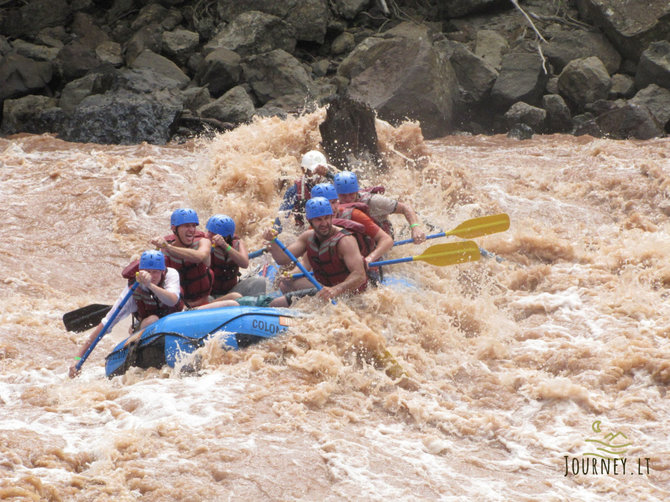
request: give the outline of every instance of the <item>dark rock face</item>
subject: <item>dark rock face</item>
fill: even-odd
[[[379,167],[383,166],[377,148],[377,135],[375,125],[375,113],[370,107],[347,96],[339,95],[327,106],[326,119],[319,126],[323,147],[330,161],[340,169],[350,169],[361,162],[367,162]]]
[[[421,122],[424,135],[430,139],[446,134],[453,128],[452,119],[453,103],[457,94],[457,82],[451,65],[444,62],[435,48],[429,42],[428,32],[425,27],[404,23],[386,33],[384,37],[371,37],[356,48],[343,64],[350,68],[347,73],[350,78],[349,91],[352,98],[366,103],[378,112],[379,118],[396,123],[410,117]]]
[[[490,0],[434,0],[385,2],[365,0],[137,0],[35,0],[31,2],[7,0],[0,9],[0,130],[3,134],[49,132],[74,141],[136,143],[144,141],[160,143],[208,131],[227,130],[256,116],[297,114],[328,103],[331,123],[323,132],[330,155],[346,163],[366,159],[377,164],[367,110],[394,124],[406,120],[420,121],[425,138],[435,138],[452,132],[503,133],[512,130],[515,137],[557,132],[640,138],[667,134],[669,126],[670,62],[670,3],[666,0],[573,0],[565,2]],[[333,135],[340,135],[350,146],[347,154],[336,149]],[[365,128],[365,133],[350,138],[347,125]]]

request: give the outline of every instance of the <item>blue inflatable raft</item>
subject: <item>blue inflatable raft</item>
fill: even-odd
[[[294,310],[263,307],[240,306],[200,310],[193,310],[170,314],[147,327],[138,341],[124,348],[126,340],[118,344],[106,358],[105,369],[109,378],[125,373],[131,365],[143,368],[168,366],[173,367],[183,355],[191,353],[203,345],[207,339],[213,336],[221,336],[223,346],[232,349],[243,348],[260,341],[274,337],[288,329],[292,317],[299,316],[300,312]]]

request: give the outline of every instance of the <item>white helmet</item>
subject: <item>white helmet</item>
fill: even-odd
[[[309,172],[314,172],[316,168],[320,165],[327,167],[327,162],[326,158],[323,153],[316,150],[312,150],[303,155],[301,163],[301,167]]]

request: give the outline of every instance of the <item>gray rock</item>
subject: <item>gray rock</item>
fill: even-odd
[[[55,132],[56,128],[56,124],[63,120],[63,113],[57,106],[56,99],[44,96],[29,95],[16,99],[6,99],[3,104],[2,125],[1,132],[8,135],[23,132],[27,133],[40,134],[47,132]]]
[[[657,40],[666,40],[670,38],[670,2],[666,0],[577,0],[577,5],[582,18],[590,21],[603,30],[605,34],[622,55],[630,59],[637,60],[650,43]]]
[[[181,91],[183,105],[184,109],[195,111],[211,102],[212,101],[210,93],[207,87],[199,87],[195,86],[193,87],[189,87]]]
[[[611,84],[611,80],[607,71],[603,63],[595,56],[571,61],[563,70],[559,76],[558,86],[560,94],[580,110],[584,109],[587,103],[591,103],[600,99],[607,99]]]
[[[194,50],[196,50],[199,44],[199,33],[183,29],[174,29],[176,30],[163,32],[162,37],[162,51],[164,55],[181,66],[185,66],[188,59]]]
[[[250,121],[254,114],[255,108],[252,100],[248,94],[242,86],[235,86],[218,99],[198,109],[198,114],[203,117],[216,119],[222,122],[229,122],[237,124],[244,123]]]
[[[97,46],[95,50],[96,56],[101,63],[105,64],[109,64],[116,67],[120,67],[123,63],[122,49],[119,43],[111,41],[106,41]]]
[[[177,121],[183,106],[175,96],[164,91],[157,91],[143,95],[122,90],[120,91],[92,95],[84,99],[64,122],[60,124],[58,132],[61,138],[67,141],[100,143],[105,144],[137,144],[143,142],[155,144],[166,144],[176,129]]]
[[[622,107],[602,114],[594,120],[604,135],[614,139],[649,139],[664,135],[664,130],[647,107],[628,102]]]
[[[177,83],[178,87],[183,89],[190,81],[189,77],[183,73],[179,67],[172,61],[164,57],[149,50],[145,50],[137,56],[129,66],[130,68],[138,70],[148,70],[169,79],[173,80]]]
[[[194,78],[199,85],[207,85],[212,96],[217,98],[231,88],[239,83],[242,69],[240,56],[236,53],[228,49],[220,48],[210,53],[200,62]]]
[[[312,65],[312,73],[317,77],[322,77],[326,75],[330,67],[330,61],[326,59],[315,61]]]
[[[242,62],[243,76],[251,86],[260,103],[264,104],[270,100],[279,98],[283,96],[296,94],[303,96],[303,100],[308,99],[316,94],[314,83],[303,66],[299,61],[284,50],[278,49],[268,53],[250,57]]]
[[[21,5],[17,8],[8,7],[2,10],[0,17],[0,33],[11,38],[25,38],[30,39],[38,34],[44,28],[64,25],[71,14],[71,10],[66,0],[32,0],[28,2],[12,2],[16,5]]]
[[[242,56],[258,54],[280,49],[290,53],[295,49],[296,42],[294,29],[288,24],[277,16],[256,11],[251,11],[242,13],[220,31],[205,46],[206,52],[221,48],[225,48],[235,52]]]
[[[604,64],[610,74],[614,73],[619,69],[621,62],[621,57],[614,47],[601,33],[578,30],[565,30],[554,36],[544,48],[544,53],[552,65],[556,74],[560,73],[569,62],[575,59],[579,59],[594,56],[599,58]]]
[[[110,40],[109,36],[99,27],[95,23],[94,19],[90,16],[81,12],[76,12],[71,27],[71,32],[77,36],[78,41],[89,48],[94,49],[102,43]]]
[[[20,55],[15,52],[11,52],[0,60],[0,81],[2,84],[0,87],[0,101],[9,98],[14,98],[27,95],[45,88],[51,82],[53,75],[52,63],[33,60]]]
[[[546,125],[549,132],[566,132],[570,131],[572,127],[571,114],[569,108],[561,96],[557,94],[547,94],[542,97],[542,107],[547,111],[546,121]]]
[[[641,89],[651,84],[655,84],[670,89],[670,42],[666,40],[654,42],[645,50],[640,58],[635,77],[636,88]]]
[[[80,77],[102,64],[93,49],[80,43],[77,39],[63,47],[59,52],[55,64],[59,74],[64,81],[69,81]]]
[[[359,44],[341,64],[338,73],[350,79],[349,92],[351,97],[372,107],[382,119],[395,123],[408,119],[420,121],[423,134],[428,138],[443,136],[453,129],[453,105],[458,93],[458,84],[453,68],[441,56],[431,43],[427,27],[408,23],[402,23],[378,37],[372,37]]]
[[[498,75],[497,71],[485,61],[473,53],[463,43],[446,40],[435,44],[437,48],[443,50],[445,56],[450,62],[458,81],[461,100],[466,103],[473,103],[478,102],[488,97]]]
[[[38,61],[52,62],[56,59],[60,50],[59,48],[33,44],[20,39],[18,39],[13,41],[11,45],[17,53],[25,57]]]
[[[178,9],[168,9],[157,3],[150,3],[142,8],[139,14],[131,24],[130,28],[134,31],[136,31],[146,26],[157,25],[163,29],[169,31],[174,29],[182,20],[182,16]]]
[[[328,0],[246,0],[242,3],[238,0],[217,0],[217,11],[219,16],[226,21],[230,22],[245,11],[258,11],[273,15],[282,19],[293,28],[293,37],[299,40],[323,43],[331,16],[328,7]],[[279,48],[286,48],[277,46]]]
[[[506,110],[517,101],[522,101],[532,105],[538,105],[548,78],[543,69],[541,57],[536,53],[508,53],[503,57],[501,69],[491,92],[492,101],[497,110]]]
[[[512,129],[520,124],[524,124],[530,127],[535,132],[539,132],[543,129],[545,120],[547,116],[547,111],[541,108],[535,107],[523,102],[517,102],[511,106],[504,116],[509,129]]]
[[[503,55],[509,51],[509,45],[506,39],[499,33],[493,30],[477,30],[474,54],[480,58],[498,71],[501,67]]]
[[[338,55],[348,53],[354,49],[355,45],[355,38],[353,34],[349,32],[343,32],[334,39],[331,45],[331,53],[334,55]]]
[[[124,49],[126,64],[130,65],[139,54],[146,50],[159,54],[162,52],[162,37],[163,29],[157,24],[152,24],[143,27],[134,33],[126,43]]]
[[[332,5],[335,13],[348,20],[353,20],[370,2],[370,0],[332,0]]]
[[[658,86],[654,84],[650,84],[649,86],[639,91],[629,102],[633,104],[646,106],[661,126],[667,130],[670,125],[670,90]]]
[[[608,95],[609,99],[625,98],[629,98],[633,96],[635,92],[635,86],[634,79],[627,75],[618,73],[611,76],[611,87]]]

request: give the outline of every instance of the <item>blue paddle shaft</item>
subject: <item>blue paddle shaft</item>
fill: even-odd
[[[287,248],[277,237],[274,240],[282,250],[298,267],[313,285],[319,290],[323,289],[323,287],[294,255]],[[331,299],[332,304],[336,304],[335,300]]]
[[[248,258],[251,259],[261,256],[262,254],[266,252],[265,248],[249,253]]]
[[[427,236],[426,235],[426,240],[431,239],[442,237],[447,235],[444,231],[439,233],[434,234]],[[414,243],[413,239],[407,239],[403,240],[397,241],[394,242],[394,246],[407,244],[410,243]]]
[[[370,268],[380,266],[398,263],[405,262],[414,261],[414,256],[409,256],[411,257],[407,257],[369,263],[368,267]],[[291,277],[295,279],[307,276],[303,273],[301,274],[293,274]],[[307,272],[309,278],[311,276],[311,272]]]
[[[139,282],[135,282],[121,301],[117,308],[112,314],[98,335],[89,346],[78,362],[76,363],[75,368],[79,371],[86,360],[97,344],[106,333],[123,307],[130,298],[135,290],[139,286]]]

